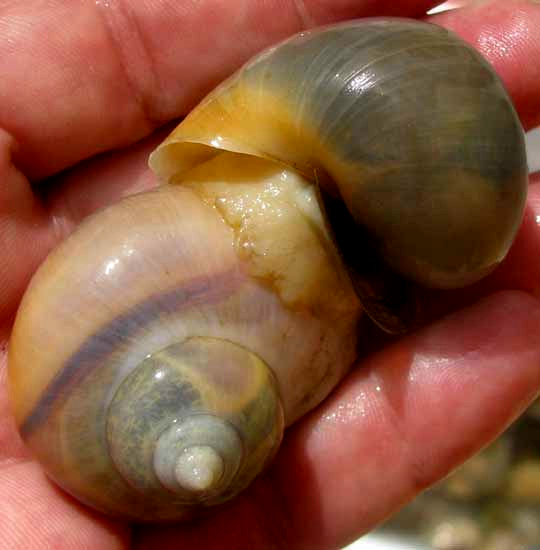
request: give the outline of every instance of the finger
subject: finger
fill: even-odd
[[[133,143],[149,133],[155,126],[182,115],[207,91],[257,51],[306,27],[346,17],[350,18],[384,12],[399,15],[416,15],[438,2],[429,0],[386,1],[376,3],[369,0],[244,0],[233,2],[214,0],[203,2],[155,0],[148,2],[121,0],[113,2],[78,2],[75,8],[69,0],[57,0],[45,3],[35,0],[22,3],[10,2],[0,8],[0,72],[3,76],[0,98],[0,126],[12,135],[18,145],[14,160],[19,168],[32,179],[41,178],[99,152]]]
[[[50,222],[49,215],[34,195],[26,179],[13,163],[11,157],[12,139],[0,129],[0,249],[2,253],[0,264],[0,345],[5,341],[12,314],[28,282],[30,275],[37,267],[42,258],[58,239]]]
[[[492,0],[481,2],[474,2],[461,8],[432,16],[429,20],[453,30],[480,51],[491,63],[504,82],[517,108],[525,128],[530,129],[540,124],[540,4],[534,0]]]
[[[190,547],[197,544],[205,548],[337,548],[373,527],[427,486],[431,485],[499,434],[532,400],[540,388],[540,341],[537,336],[540,323],[540,302],[518,291],[498,294],[468,309],[447,318],[416,335],[408,337],[377,354],[354,371],[329,399],[288,435],[274,467],[248,494],[221,512],[217,517],[186,528],[173,527],[165,531],[141,529],[134,538],[136,549]]]
[[[148,156],[166,136],[168,132],[159,130],[130,147],[120,151],[107,153],[78,165],[73,169],[65,171],[58,176],[50,179],[42,194],[42,201],[50,215],[54,217],[57,227],[61,228],[59,237],[68,235],[74,227],[90,214],[126,196],[147,190],[158,185],[157,177],[148,169]]]
[[[58,550],[128,550],[130,534],[127,527],[107,520],[87,510],[56,488],[44,476],[38,465],[30,462],[14,463],[0,469],[0,528],[2,548],[13,550],[41,550],[47,548]]]

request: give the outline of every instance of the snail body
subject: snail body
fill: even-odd
[[[34,277],[20,306],[9,347],[9,380],[16,419],[22,435],[50,476],[70,493],[96,509],[115,516],[144,521],[182,520],[233,497],[251,482],[277,451],[284,429],[323,400],[344,375],[356,356],[356,325],[365,305],[352,272],[362,256],[366,233],[392,271],[419,284],[443,288],[468,285],[492,270],[505,257],[519,225],[527,189],[523,132],[506,92],[485,61],[456,37],[435,26],[398,19],[374,19],[305,32],[259,55],[209,95],[151,155],[150,165],[164,184],[156,190],[127,198],[90,217],[47,258]],[[351,229],[346,242],[330,213],[337,201]]]

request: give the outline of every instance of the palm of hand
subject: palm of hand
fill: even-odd
[[[258,49],[310,24],[381,13],[351,2],[307,2],[282,5],[278,23],[268,16],[268,3],[246,2],[241,22],[236,7],[206,5],[143,7],[125,1],[115,6],[87,4],[74,13],[67,2],[57,2],[46,9],[35,4],[0,6],[0,28],[11,38],[2,44],[6,92],[0,99],[0,241],[4,254],[0,271],[0,532],[10,548],[53,547],[123,548],[131,544],[143,547],[177,547],[183,543],[205,547],[334,547],[367,530],[424,487],[432,483],[496,435],[536,394],[540,387],[540,305],[540,232],[536,221],[540,211],[539,185],[531,185],[528,209],[518,240],[504,265],[488,280],[451,300],[474,304],[363,359],[361,369],[355,369],[328,401],[291,430],[274,466],[244,495],[211,519],[185,527],[130,529],[83,508],[47,481],[18,438],[9,410],[6,389],[6,351],[11,321],[29,278],[46,253],[88,213],[126,194],[156,185],[146,168],[146,156],[161,136],[152,133],[153,128],[182,114],[207,90]],[[538,123],[538,83],[533,71],[521,72],[522,61],[538,57],[538,44],[528,38],[540,24],[540,7],[518,1],[468,8],[439,17],[437,22],[455,29],[481,48],[504,78],[526,128]],[[418,15],[434,2],[409,0],[392,9],[396,15]],[[52,181],[31,187],[27,178],[35,182],[111,148],[120,150],[78,165]],[[198,31],[203,21],[211,21],[213,33],[203,35]],[[242,40],[232,44],[228,36],[241,32]],[[68,9],[73,27],[62,27]]]

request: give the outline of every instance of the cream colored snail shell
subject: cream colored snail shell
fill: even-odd
[[[49,256],[34,276],[18,312],[9,349],[9,379],[15,414],[21,434],[51,478],[81,501],[112,516],[145,521],[182,520],[236,495],[256,477],[278,449],[284,428],[321,402],[346,372],[356,356],[357,323],[362,310],[347,265],[363,263],[365,234],[391,268],[417,284],[444,288],[465,285],[480,279],[505,257],[522,217],[527,183],[523,133],[512,104],[497,77],[480,55],[452,34],[436,26],[400,19],[370,19],[304,32],[256,57],[208,96],[151,155],[150,166],[164,182],[157,190],[127,198],[89,218]],[[342,212],[328,221],[323,211]],[[346,235],[337,227],[346,218]]]

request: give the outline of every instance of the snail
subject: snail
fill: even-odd
[[[149,164],[162,183],[157,189],[128,197],[92,215],[47,257],[32,279],[18,311],[9,347],[8,370],[13,408],[20,433],[50,477],[79,500],[104,513],[134,521],[183,521],[229,500],[246,488],[272,459],[280,445],[284,429],[319,404],[341,380],[357,356],[358,322],[365,310],[380,325],[392,331],[404,319],[385,298],[387,291],[411,284],[445,289],[473,284],[494,269],[506,255],[519,227],[528,184],[523,131],[504,87],[486,61],[452,33],[434,25],[402,19],[385,18],[354,21],[303,32],[256,56],[206,97],[150,156]],[[380,292],[377,273],[388,283]]]

